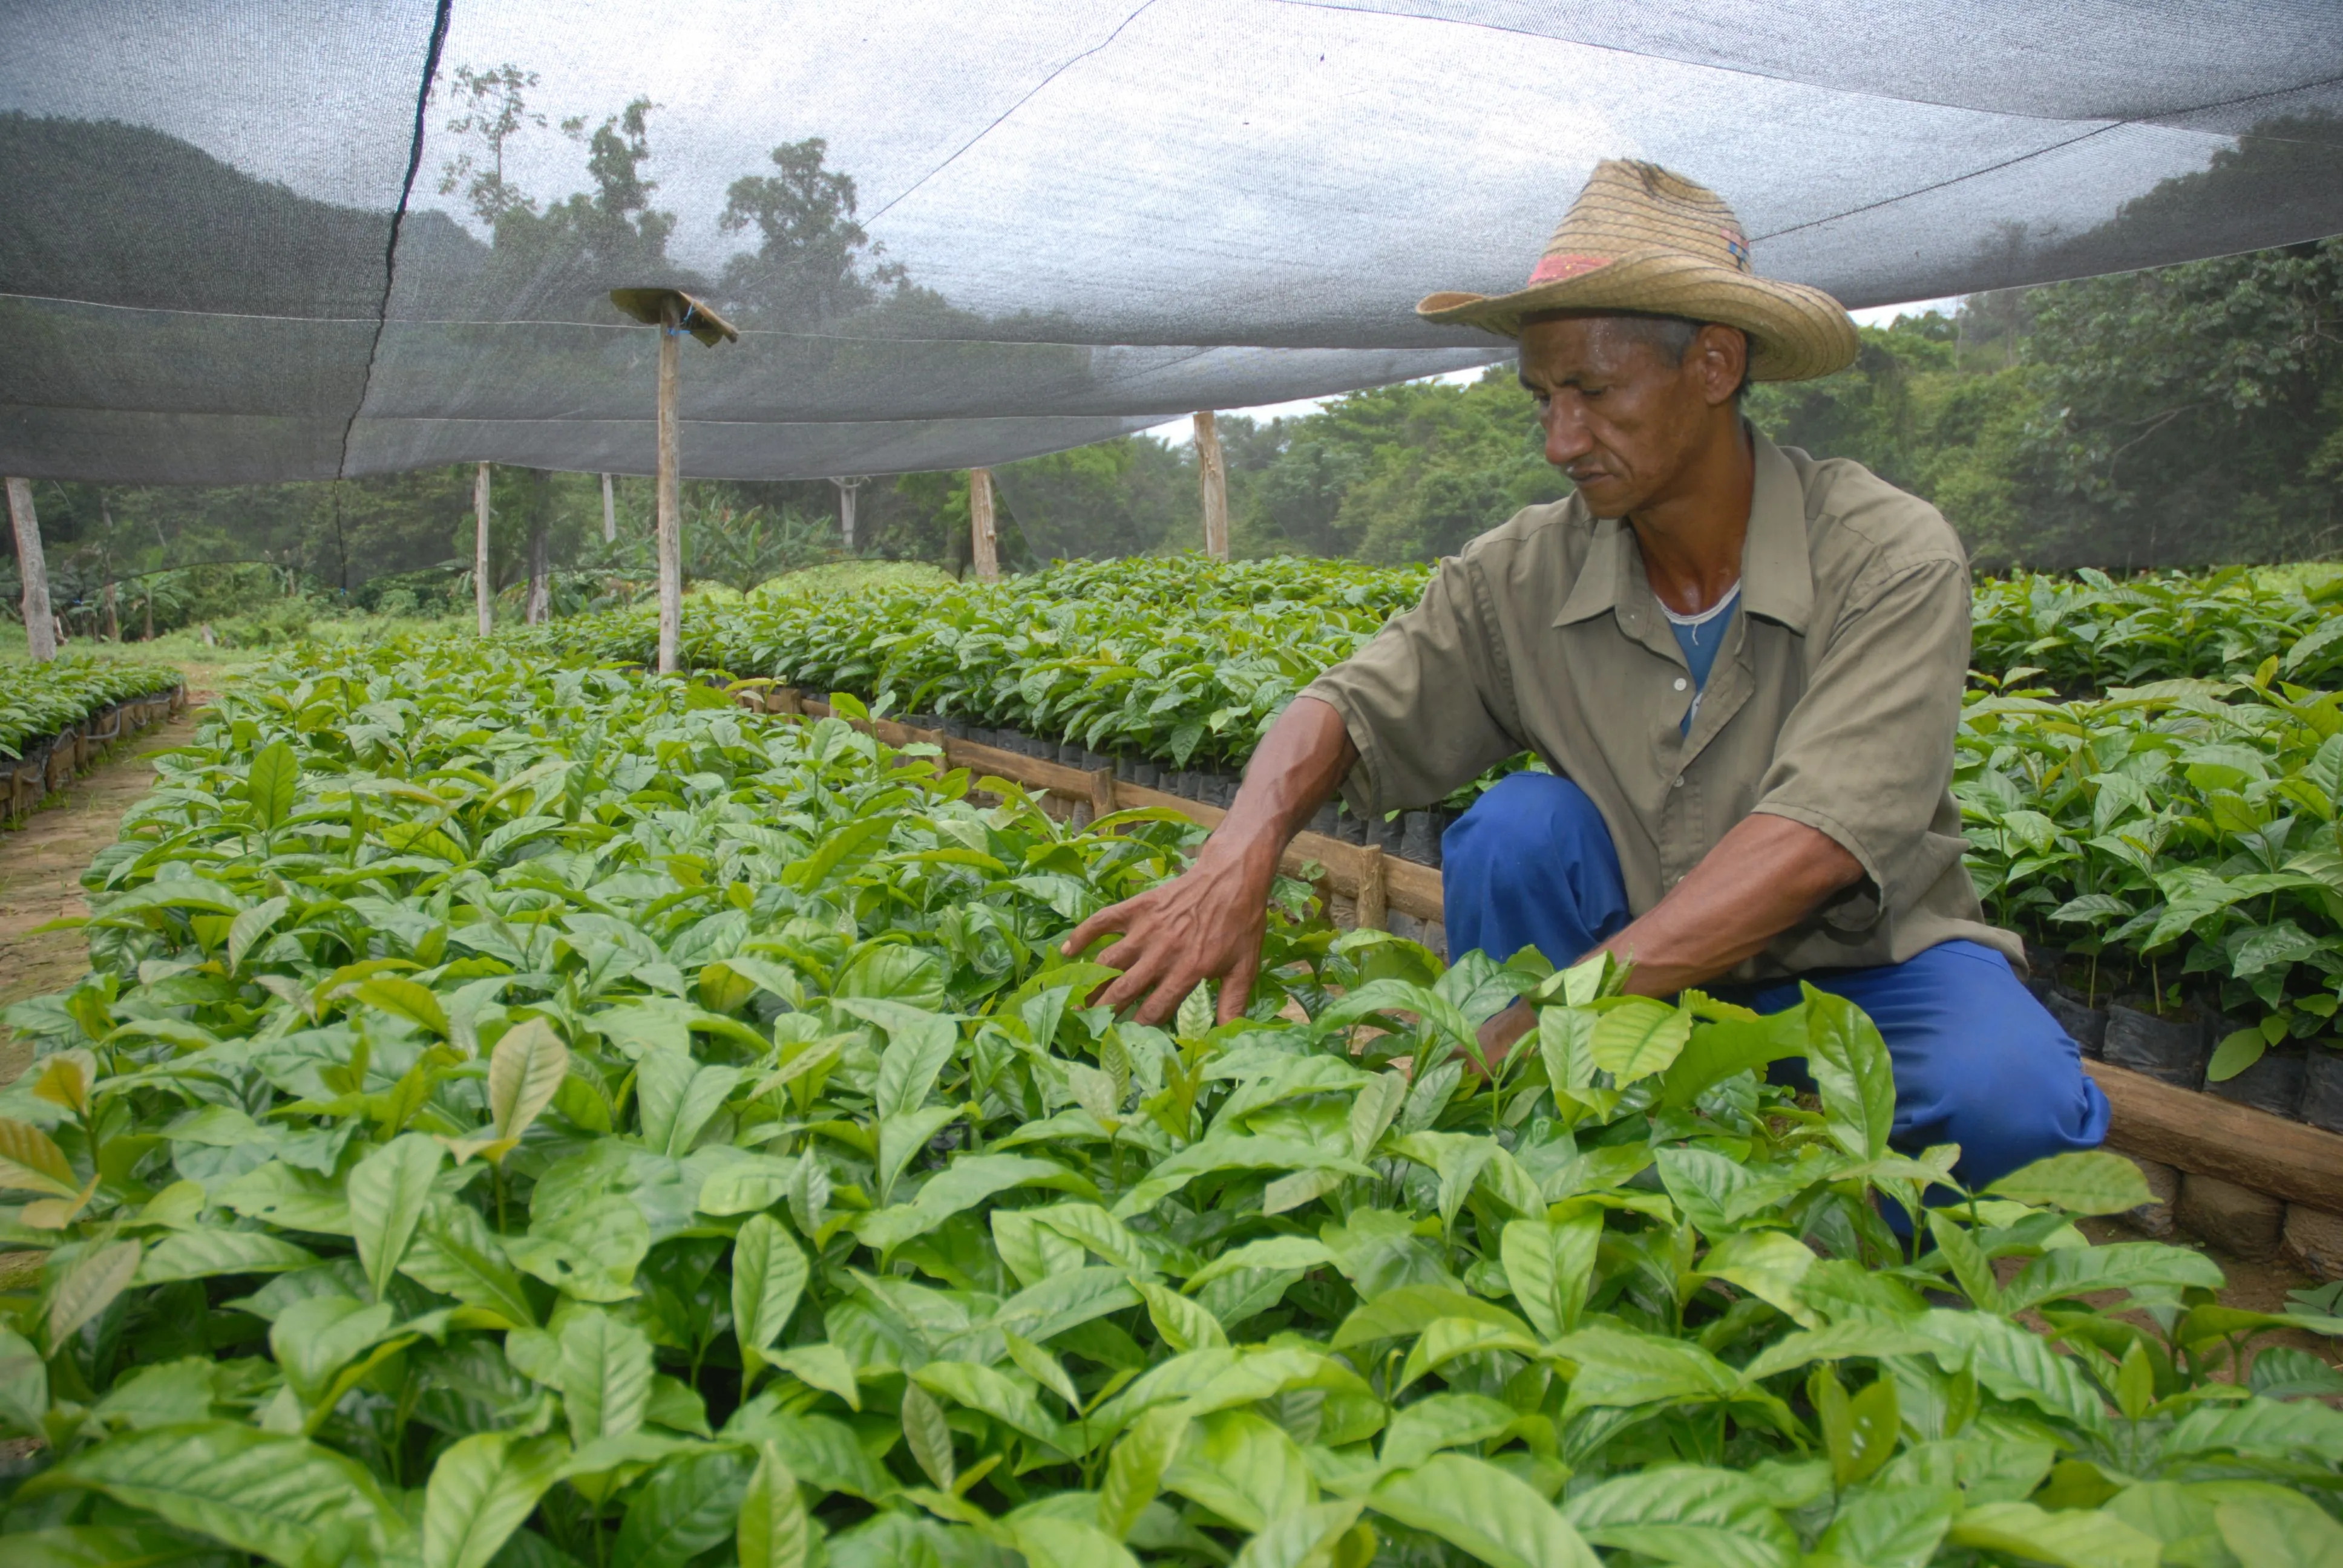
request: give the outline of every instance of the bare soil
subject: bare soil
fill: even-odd
[[[57,919],[88,914],[79,879],[99,850],[115,841],[124,812],[150,789],[156,777],[147,754],[186,742],[194,733],[193,704],[186,713],[121,744],[67,789],[52,796],[17,829],[0,832],[0,1006],[70,986],[86,970],[85,941],[78,930],[40,932],[37,929]],[[30,1060],[30,1048],[0,1026],[0,1084],[14,1081]]]

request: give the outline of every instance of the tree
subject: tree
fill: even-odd
[[[774,147],[769,156],[778,174],[744,176],[729,186],[719,226],[728,234],[755,228],[760,240],[755,253],[737,256],[727,265],[724,286],[729,298],[789,319],[817,321],[841,317],[873,302],[883,286],[902,285],[907,275],[900,265],[878,260],[883,252],[854,218],[859,198],[851,176],[826,167],[827,140],[818,136]]]
[[[507,180],[504,166],[506,143],[529,126],[545,126],[546,116],[528,110],[524,95],[538,86],[539,75],[508,63],[481,73],[466,65],[456,67],[452,97],[464,110],[446,124],[448,134],[478,144],[479,152],[468,146],[444,165],[439,188],[441,195],[461,193],[480,222],[493,231],[509,211],[531,209],[533,204]]]

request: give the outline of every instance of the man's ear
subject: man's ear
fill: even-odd
[[[1748,341],[1743,330],[1720,324],[1703,324],[1687,354],[1700,380],[1704,400],[1714,407],[1730,402],[1742,384],[1748,362]]]

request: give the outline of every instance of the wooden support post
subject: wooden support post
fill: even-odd
[[[103,598],[103,605],[106,626],[107,640],[119,645],[121,639],[117,597],[118,583],[110,579],[106,585]]]
[[[682,584],[679,483],[679,422],[677,404],[679,359],[679,312],[671,296],[662,306],[658,377],[658,417],[657,538],[659,619],[658,672],[673,674],[679,667]]]
[[[22,607],[30,658],[37,663],[55,659],[58,648],[45,569],[45,555],[29,480],[11,476],[5,480],[8,508],[14,528],[22,588]]]
[[[833,477],[831,481],[839,495],[842,549],[850,555],[855,551],[857,534],[857,501],[860,488],[868,482],[867,477]]]
[[[1225,461],[1217,432],[1215,414],[1201,410],[1193,415],[1193,436],[1201,482],[1204,548],[1209,557],[1221,560],[1230,559]]]
[[[992,484],[989,468],[980,467],[970,469],[970,498],[973,570],[980,581],[995,582],[1000,577]]]
[[[1110,816],[1119,809],[1115,773],[1111,766],[1093,770],[1091,774],[1092,820]]]
[[[490,554],[491,482],[489,463],[482,462],[478,465],[474,492],[476,535],[474,559],[475,591],[478,635],[488,638],[493,631],[493,597]]]
[[[614,491],[612,476],[606,472],[600,475],[603,527],[602,537],[606,544],[614,543],[617,538]]]
[[[1355,897],[1355,924],[1358,929],[1388,929],[1387,893],[1384,873],[1383,854],[1381,845],[1367,845],[1359,858],[1359,883]]]
[[[528,581],[524,613],[525,624],[539,625],[549,618],[550,589],[549,533],[552,518],[551,473],[544,469],[530,470],[528,568]]]

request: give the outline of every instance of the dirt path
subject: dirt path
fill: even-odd
[[[85,940],[78,930],[35,933],[35,929],[58,918],[87,914],[79,879],[97,852],[116,839],[121,816],[154,784],[154,770],[143,759],[151,752],[184,743],[194,734],[193,704],[187,712],[116,749],[114,755],[38,810],[19,829],[0,831],[0,1006],[71,985],[86,969]],[[0,1084],[13,1080],[25,1065],[25,1050],[0,1027]]]

